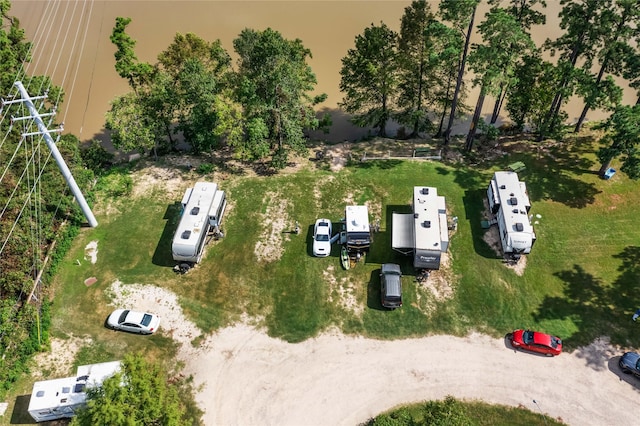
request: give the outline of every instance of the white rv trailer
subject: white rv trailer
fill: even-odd
[[[437,188],[432,187],[416,186],[413,190],[413,213],[392,213],[392,248],[404,254],[413,254],[413,266],[419,270],[439,270],[442,253],[447,251],[449,246],[448,223],[446,212],[445,197],[437,195]]]
[[[182,200],[182,215],[172,243],[172,251],[173,259],[180,262],[198,263],[202,257],[207,236],[210,230],[219,233],[219,228],[226,206],[226,199],[224,191],[218,190],[217,183],[199,182],[192,187],[187,189]]]
[[[121,367],[120,361],[102,363],[80,366],[78,367],[76,376],[37,382],[34,383],[28,409],[29,414],[37,422],[47,421],[73,417],[78,409],[83,408],[86,403],[86,389],[99,386],[108,378],[120,371]]]
[[[347,206],[345,210],[346,245],[349,255],[358,256],[369,251],[371,243],[371,235],[369,221],[368,208],[363,205],[357,205],[353,206]]]
[[[510,171],[499,171],[494,173],[487,190],[487,196],[489,209],[494,218],[490,223],[497,223],[504,256],[508,258],[517,259],[523,254],[529,254],[536,239],[533,227],[530,222],[529,213],[531,206],[525,183],[518,179],[517,173]]]

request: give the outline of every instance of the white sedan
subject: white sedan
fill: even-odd
[[[314,227],[313,238],[313,255],[319,257],[325,257],[330,255],[331,251],[331,246],[332,224],[329,219],[317,219]]]
[[[147,313],[124,309],[118,309],[111,313],[107,320],[108,327],[114,330],[119,330],[142,334],[151,334],[158,330],[160,318],[153,314]]]

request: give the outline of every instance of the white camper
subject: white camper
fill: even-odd
[[[121,365],[120,361],[102,363],[80,366],[78,367],[76,376],[51,380],[35,382],[32,391],[28,408],[28,412],[36,422],[40,422],[73,417],[77,410],[85,406],[86,402],[86,396],[85,389],[99,386],[108,378],[120,371]]]
[[[519,180],[517,174],[511,171],[499,171],[494,173],[487,190],[488,205],[493,218],[490,222],[498,224],[502,249],[505,257],[517,260],[521,255],[530,253],[536,238],[529,216],[531,206],[525,183]]]
[[[347,206],[345,210],[346,245],[348,253],[351,255],[358,256],[369,251],[371,243],[371,237],[369,221],[368,208],[362,205],[357,205],[355,206]]]
[[[219,229],[226,206],[226,199],[224,191],[218,190],[217,183],[199,182],[192,187],[187,189],[182,200],[182,213],[178,227],[174,235],[172,246],[173,259],[180,262],[198,263],[202,257],[207,236],[210,230],[220,234]]]
[[[404,254],[413,254],[413,266],[419,270],[439,270],[442,253],[447,251],[449,246],[448,223],[446,212],[445,197],[438,195],[437,188],[432,187],[416,186],[413,190],[413,213],[392,213],[392,248]]]

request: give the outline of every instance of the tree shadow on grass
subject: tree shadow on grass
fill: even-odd
[[[526,165],[526,169],[519,173],[520,179],[526,183],[531,200],[552,200],[573,208],[583,208],[595,201],[595,197],[600,191],[591,183],[587,183],[575,177],[584,174],[593,174],[598,172],[590,169],[595,165],[593,161],[584,155],[593,152],[593,137],[589,136],[581,138],[573,138],[570,143],[557,143],[547,146],[531,142],[531,148],[522,152],[517,152],[505,157],[500,158],[497,163],[505,170],[509,170],[509,165],[519,160]]]
[[[384,170],[389,170],[399,166],[403,163],[403,160],[391,159],[386,160],[384,159],[377,159],[375,160],[369,160],[352,163],[354,167],[371,170],[373,169]]]
[[[578,356],[584,357],[588,364],[594,368],[603,368],[605,357],[611,356],[608,342],[602,342],[603,336],[607,336],[612,345],[637,346],[640,342],[640,338],[634,328],[639,326],[630,318],[638,307],[638,296],[640,292],[640,271],[637,265],[640,258],[640,247],[630,245],[613,258],[621,259],[620,274],[613,283],[608,284],[588,273],[580,265],[575,264],[572,269],[554,274],[565,282],[563,296],[547,296],[541,304],[535,316],[537,321],[570,319],[578,328],[578,332],[564,339],[565,347],[572,349],[578,348]]]

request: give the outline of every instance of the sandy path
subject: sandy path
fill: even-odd
[[[640,396],[635,379],[622,375],[617,368],[618,351],[614,351],[604,342],[553,359],[514,351],[507,348],[503,340],[477,335],[462,338],[439,336],[390,342],[328,334],[299,344],[289,344],[269,337],[250,327],[241,325],[224,329],[210,339],[211,350],[190,360],[187,369],[203,387],[197,396],[199,404],[206,409],[205,425],[355,425],[385,410],[406,402],[443,398],[448,395],[516,406],[520,405],[535,411],[540,410],[571,425],[635,424]]]
[[[476,334],[463,338],[439,336],[393,341],[381,341],[330,333],[294,345],[269,337],[262,331],[245,324],[224,328],[194,348],[190,342],[201,333],[183,314],[174,294],[162,288],[140,284],[124,285],[118,281],[111,284],[114,305],[128,304],[157,313],[162,318],[160,332],[172,336],[181,346],[177,355],[186,365],[184,373],[193,374],[197,400],[204,412],[205,425],[356,425],[394,406],[409,402],[443,398],[448,395],[540,410],[571,425],[594,425],[635,424],[640,402],[640,380],[620,373],[616,362],[624,350],[612,347],[605,337],[584,348],[552,358],[513,351],[502,340]]]

